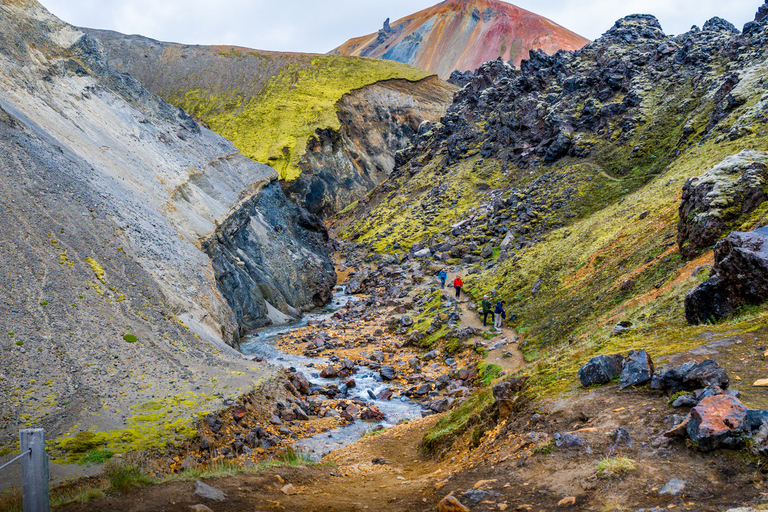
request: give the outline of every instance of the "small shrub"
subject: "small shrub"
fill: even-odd
[[[49,304],[49,302],[44,300],[45,301],[41,301],[40,304],[41,306],[45,306]]]
[[[307,454],[295,451],[291,446],[277,456],[276,461],[284,465],[295,466],[300,466],[311,462]]]
[[[20,347],[24,345],[24,342],[21,340],[17,340],[15,343],[16,345]]]
[[[151,483],[152,481],[142,470],[137,464],[129,463],[122,463],[111,460],[105,464],[104,470],[104,474],[110,484],[111,488],[119,492],[125,492],[134,487],[137,487]]]
[[[598,462],[597,467],[598,476],[605,477],[618,478],[626,475],[633,471],[637,468],[635,461],[626,457],[613,457],[609,458],[605,458]]]
[[[136,343],[138,340],[137,336],[133,334],[125,334],[123,337],[124,340],[129,343]]]

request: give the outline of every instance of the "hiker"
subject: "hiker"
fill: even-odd
[[[463,286],[463,282],[460,275],[459,276],[458,274],[453,283],[454,287],[456,291],[456,298],[458,299],[460,296],[461,291]]]
[[[501,300],[496,303],[495,307],[495,311],[494,326],[498,331],[502,331],[502,320],[506,318],[506,313],[503,307],[506,301]]]
[[[445,268],[442,268],[437,275],[441,282],[441,288],[444,288],[445,286],[446,281],[447,277],[447,272]]]
[[[481,304],[482,308],[483,324],[484,328],[486,325],[486,320],[489,313],[492,317],[492,321],[496,322],[495,321],[495,317],[494,313],[491,308],[492,306],[487,295],[485,295],[482,300]]]

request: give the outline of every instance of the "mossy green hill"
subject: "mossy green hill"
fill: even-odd
[[[305,151],[309,139],[319,130],[340,128],[336,104],[345,94],[368,85],[392,79],[418,81],[434,74],[401,63],[366,58],[270,52],[238,47],[210,46],[190,46],[159,42],[139,36],[128,36],[114,32],[86,29],[104,43],[111,65],[134,76],[152,92],[185,110],[234,143],[240,152],[254,160],[267,164],[279,171],[281,179],[292,181],[301,174],[298,163]]]

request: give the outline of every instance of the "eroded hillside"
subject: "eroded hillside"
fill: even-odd
[[[348,57],[267,52],[245,48],[189,46],[160,42],[138,36],[128,36],[113,32],[85,29],[104,42],[111,66],[133,75],[150,90],[205,122],[210,128],[233,142],[243,155],[276,168],[296,202],[306,205],[312,212],[325,215],[339,211],[383,181],[393,169],[392,157],[386,155],[409,145],[420,123],[425,120],[435,121],[444,114],[455,90],[451,85],[428,78],[432,74],[399,63]]]
[[[74,452],[113,443],[137,448],[158,447],[194,434],[192,414],[217,407],[226,396],[248,391],[272,371],[243,358],[226,344],[237,346],[241,330],[285,320],[326,302],[337,279],[326,249],[327,233],[319,219],[286,200],[274,170],[243,157],[230,142],[197,124],[188,114],[148,92],[133,77],[110,70],[98,41],[49,15],[36,1],[5,2],[0,8],[0,131],[2,215],[0,243],[2,352],[0,442],[13,444],[22,426],[44,426],[49,439],[87,430]]]

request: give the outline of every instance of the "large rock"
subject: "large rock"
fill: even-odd
[[[711,451],[721,447],[728,448],[734,448],[742,445],[744,436],[750,433],[748,418],[748,409],[735,397],[728,395],[718,395],[705,398],[695,407],[691,411],[687,427],[687,432],[691,440],[697,443],[698,447],[704,451]]]
[[[745,304],[758,304],[764,302],[768,296],[768,228],[760,228],[748,233],[734,232],[715,246],[715,262],[709,279],[688,293],[685,299],[685,312],[687,321],[691,324],[712,323],[727,316]]]
[[[677,240],[682,255],[691,259],[702,250],[712,247],[719,239],[736,225],[738,220],[755,210],[766,198],[766,174],[768,170],[768,153],[749,150],[745,150],[729,157],[699,177],[691,178],[685,183],[679,211],[678,235]]]
[[[670,390],[671,393],[676,393],[680,391],[693,391],[711,386],[717,386],[723,389],[727,389],[729,385],[729,378],[726,371],[718,365],[715,361],[710,359],[697,363],[694,361],[690,361],[682,365],[674,367],[662,373],[658,382],[658,387],[663,390]]]
[[[356,273],[348,282],[345,289],[346,293],[351,294],[358,294],[365,293],[367,288],[366,287],[367,281],[371,275],[370,268],[364,267],[359,270]]]
[[[625,357],[619,354],[610,356],[600,355],[595,357],[579,369],[578,376],[582,386],[588,386],[596,384],[606,384],[621,374]]]
[[[650,381],[654,372],[654,368],[652,360],[645,350],[631,351],[625,360],[620,378],[620,390],[630,386],[636,386],[644,384]]]

